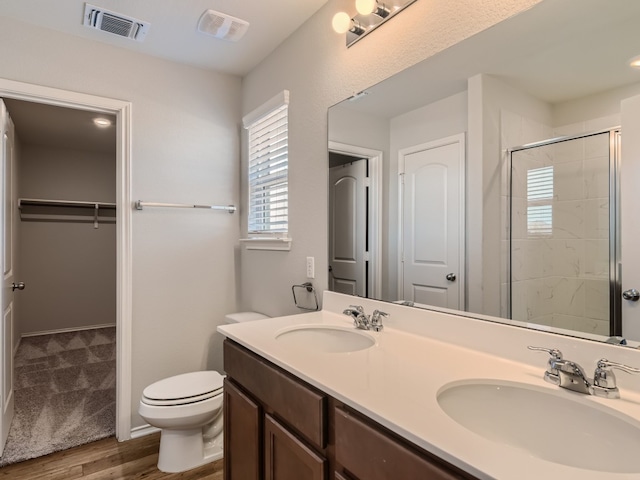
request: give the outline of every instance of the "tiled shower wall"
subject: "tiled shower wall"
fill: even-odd
[[[521,151],[514,154],[512,176],[513,181],[511,271],[512,318],[526,322],[605,335],[609,332],[609,134],[594,136]],[[552,193],[548,200],[539,200],[537,204],[547,204],[551,209],[550,221],[534,232],[533,225],[528,219],[528,207],[532,204],[527,198],[527,171],[552,166]],[[533,124],[522,117],[503,111],[502,123],[503,145],[521,145],[563,134],[576,133],[576,128],[552,131],[549,127]],[[508,214],[508,175],[505,175],[503,202],[505,209],[504,261],[508,262],[509,245]],[[508,268],[504,267],[503,308],[508,309]],[[513,125],[525,126],[518,131]]]

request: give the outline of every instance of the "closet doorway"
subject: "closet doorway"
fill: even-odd
[[[117,222],[116,226],[117,236],[117,311],[116,315],[117,355],[116,391],[117,395],[116,414],[116,436],[120,442],[131,438],[132,397],[131,393],[132,371],[132,223],[131,171],[132,141],[132,103],[127,101],[76,92],[0,78],[0,98],[8,98],[95,112],[111,114],[117,117],[116,129],[117,147],[116,186]],[[0,344],[0,355],[4,355],[5,350],[4,345]]]
[[[15,412],[0,464],[34,457],[115,434],[117,420],[116,413],[117,236],[116,230],[117,135],[115,115],[9,98],[3,98],[4,104],[14,126],[12,155],[4,169],[5,206],[3,215],[4,231],[13,231],[13,235],[4,235],[4,245],[12,244],[12,271],[15,289],[11,341],[4,343],[4,357],[13,357],[12,383]],[[95,117],[101,117],[111,125],[100,128],[93,123]]]

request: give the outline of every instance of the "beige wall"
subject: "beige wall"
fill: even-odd
[[[86,210],[87,216],[82,223],[52,221],[54,216],[44,215],[33,221],[25,220],[20,223],[19,241],[20,254],[15,257],[20,269],[19,281],[24,281],[28,288],[16,294],[16,321],[21,332],[25,334],[116,323],[116,238],[115,223],[102,223],[95,229],[91,218],[92,210]],[[18,192],[20,198],[31,198],[86,201],[115,202],[116,168],[116,155],[84,151],[29,145],[24,145],[19,161]]]
[[[243,114],[249,112],[283,89],[290,90],[290,138],[289,142],[290,168],[290,234],[293,240],[291,252],[241,251],[242,307],[270,314],[298,313],[291,299],[291,285],[305,280],[305,256],[314,256],[316,260],[316,285],[320,291],[327,286],[327,112],[328,107],[504,19],[536,4],[539,0],[464,0],[453,2],[420,0],[379,29],[349,48],[345,47],[344,36],[336,34],[331,30],[331,18],[339,9],[353,9],[353,1],[331,0],[259,66],[243,79]],[[246,232],[246,219],[242,218],[243,232]]]
[[[0,77],[132,102],[132,199],[161,202],[233,204],[238,202],[238,134],[241,82],[239,78],[174,63],[6,19],[0,17]],[[227,313],[236,309],[236,264],[234,251],[239,235],[238,216],[222,212],[149,209],[133,212],[133,325],[131,405],[133,427],[145,424],[136,412],[140,396],[145,386],[164,377],[205,368],[222,368],[221,352],[211,346],[216,344],[216,327]]]

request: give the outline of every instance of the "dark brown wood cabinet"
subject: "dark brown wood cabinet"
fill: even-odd
[[[389,434],[374,426],[364,418],[341,408],[335,408],[335,457],[337,462],[354,477],[359,479],[374,480],[400,479],[407,480],[444,480],[467,479],[471,477],[459,472],[455,472],[449,467],[443,465],[439,459],[423,452],[419,452],[394,438]]]
[[[237,344],[227,340],[224,344],[225,369],[228,375],[225,381],[225,426],[224,436],[225,446],[224,463],[226,480],[326,480],[329,463],[324,455],[327,442],[327,396],[267,361]]]
[[[229,478],[249,480],[261,480],[262,448],[262,414],[261,407],[236,387],[233,382],[224,379],[224,421],[235,427],[231,429],[225,429],[224,436],[224,462],[225,478]]]
[[[414,480],[470,480],[475,478],[412,444],[333,398],[231,340],[224,340],[225,381],[224,406],[225,451],[224,458],[225,480]]]
[[[269,415],[266,415],[264,428],[265,480],[299,480],[303,479],[316,480],[326,480],[327,460],[308,447],[286,428]]]

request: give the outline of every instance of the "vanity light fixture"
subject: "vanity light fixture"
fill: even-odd
[[[348,48],[357,41],[365,36],[369,33],[417,0],[355,0],[355,8],[357,13],[353,16],[345,12],[339,12],[334,15],[332,22],[333,29],[338,33],[346,33],[346,44]]]
[[[384,3],[380,4],[378,0],[356,0],[356,9],[359,14],[363,15],[367,15],[374,14],[382,18],[385,18],[390,15],[391,11]]]
[[[354,34],[359,36],[365,33],[365,29],[354,19],[350,18],[348,14],[344,12],[338,12],[333,18],[332,23],[333,29],[338,33],[345,33],[350,32]]]
[[[97,117],[93,119],[93,123],[99,128],[106,128],[110,126],[111,126],[112,122],[108,119],[103,117]]]

